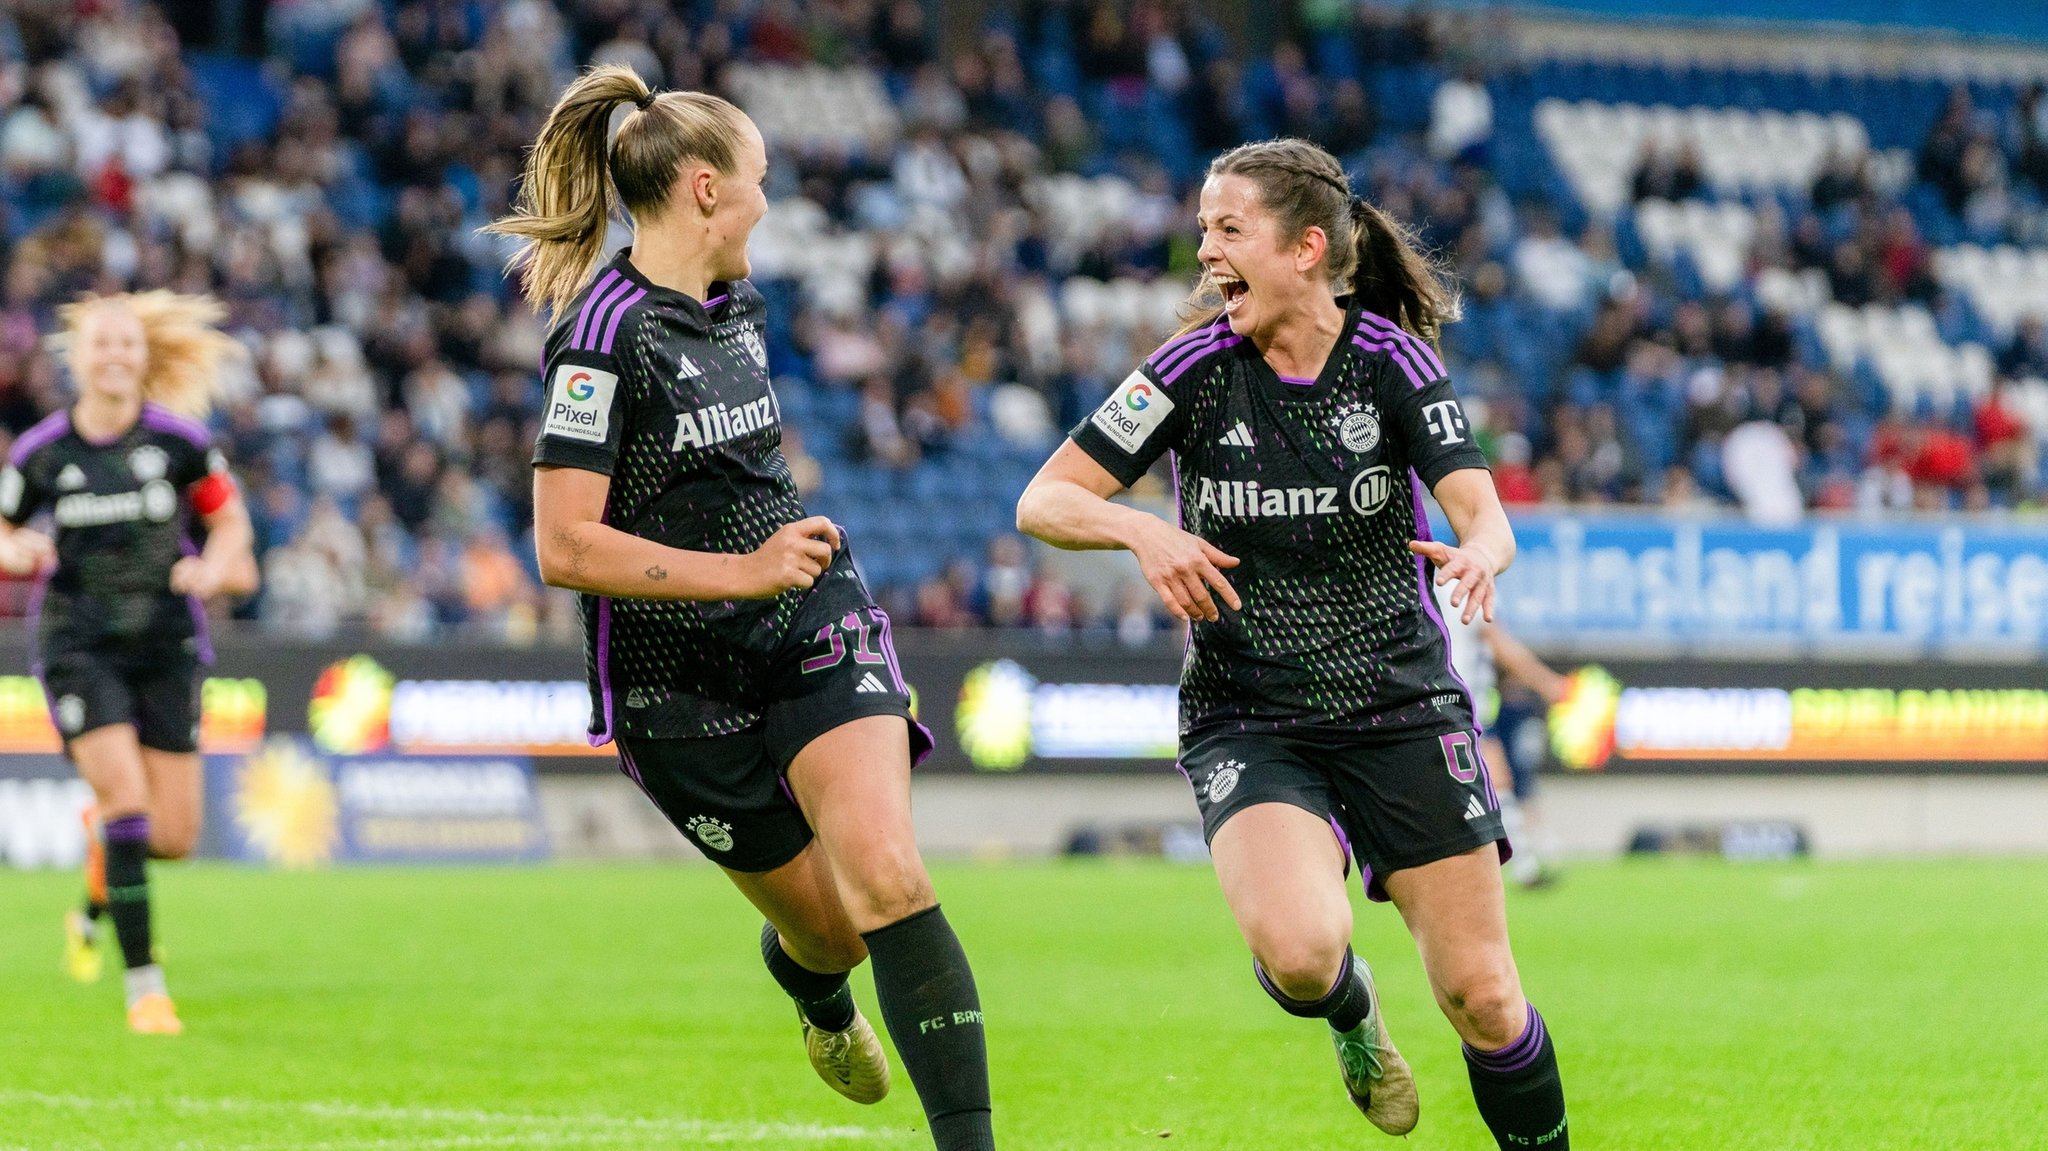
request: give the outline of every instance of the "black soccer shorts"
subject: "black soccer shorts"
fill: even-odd
[[[786,772],[797,755],[817,737],[854,720],[876,715],[901,716],[905,722],[912,764],[920,763],[933,747],[932,734],[913,718],[908,687],[901,676],[885,612],[869,604],[822,624],[808,617],[790,633],[772,661],[767,679],[770,700],[759,722],[741,732],[721,736],[669,739],[618,736],[622,768],[678,829],[712,861],[737,872],[768,872],[795,858],[814,837],[786,782]]]
[[[142,747],[174,753],[191,753],[198,749],[202,668],[196,653],[182,641],[175,643],[100,644],[81,647],[50,646],[43,654],[41,676],[52,720],[68,750],[70,740],[104,726],[133,724]]]
[[[1270,733],[1197,735],[1184,742],[1179,765],[1193,787],[1208,841],[1234,814],[1255,803],[1280,802],[1300,807],[1327,820],[1349,856],[1357,858],[1368,897],[1385,902],[1384,877],[1393,872],[1457,855],[1489,843],[1498,843],[1502,862],[1511,856],[1498,801],[1481,756],[1475,731],[1459,731],[1382,744]]]

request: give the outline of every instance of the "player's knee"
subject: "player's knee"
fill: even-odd
[[[1518,981],[1510,971],[1483,971],[1466,976],[1444,989],[1446,1011],[1457,1030],[1465,1037],[1487,1047],[1504,1045],[1516,1038],[1516,1025],[1523,1009],[1524,1000]]]
[[[1343,961],[1349,935],[1331,930],[1297,928],[1281,937],[1264,940],[1254,951],[1268,982],[1283,995],[1297,1001],[1316,1001],[1329,992]]]
[[[905,919],[934,905],[936,901],[929,879],[914,857],[884,861],[853,877],[852,890],[845,894],[853,918],[869,930]]]
[[[195,851],[198,836],[196,827],[159,829],[153,825],[150,841],[150,855],[159,860],[180,860],[188,857]]]

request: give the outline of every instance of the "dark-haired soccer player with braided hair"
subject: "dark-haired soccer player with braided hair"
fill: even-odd
[[[137,1034],[176,1035],[184,1030],[153,949],[148,860],[182,858],[194,849],[202,821],[203,771],[198,751],[202,665],[211,662],[203,603],[217,594],[248,594],[257,586],[252,527],[223,459],[200,420],[210,405],[222,356],[240,353],[239,344],[214,327],[227,313],[216,300],[158,291],[92,297],[59,309],[65,353],[77,393],[75,402],[19,435],[0,474],[0,571],[37,573],[37,669],[66,755],[94,792],[99,828],[88,858],[86,909],[67,915],[65,966],[75,980],[94,982],[102,974],[99,919],[110,918],[124,963],[128,1024]],[[55,539],[25,525],[47,510]]]
[[[1352,912],[1342,882],[1354,855],[1372,899],[1394,901],[1415,938],[1438,1003],[1461,1037],[1477,1107],[1502,1148],[1566,1148],[1569,1139],[1555,1054],[1543,1020],[1524,998],[1508,939],[1499,864],[1509,852],[1479,749],[1473,699],[1453,671],[1431,581],[1452,585],[1454,611],[1491,618],[1495,577],[1513,557],[1514,537],[1432,341],[1455,312],[1454,294],[1396,224],[1351,191],[1342,165],[1320,147],[1294,139],[1238,147],[1212,162],[1200,198],[1201,316],[1158,350],[1060,447],[1019,500],[1019,528],[1062,548],[1128,548],[1166,605],[1193,628],[1181,686],[1181,766],[1194,788],[1224,895],[1253,954],[1260,984],[1288,1013],[1328,1020],[1349,1096],[1378,1128],[1401,1135],[1418,1121],[1414,1078],[1389,1039],[1366,964],[1351,953]],[[1182,527],[1109,500],[1169,451],[1175,460]],[[1433,540],[1422,506],[1426,486],[1445,510],[1458,542]]]
[[[982,1012],[968,959],[935,898],[913,838],[908,777],[931,738],[914,720],[885,615],[871,600],[833,523],[804,514],[782,452],[778,407],[768,379],[763,298],[748,281],[747,237],[766,210],[767,155],[759,129],[734,105],[704,93],[651,91],[631,69],[608,65],[583,74],[557,101],[527,162],[520,208],[491,229],[526,240],[516,258],[535,306],[553,310],[545,362],[546,411],[535,455],[535,542],[544,579],[582,593],[595,744],[617,742],[623,770],[768,919],[759,943],[769,971],[795,1002],[812,1064],[829,1086],[857,1102],[876,1102],[889,1088],[889,1070],[875,1033],[855,1007],[846,972],[871,957],[878,1001],[942,1151],[990,1151],[994,1146]],[[620,208],[634,225],[632,246],[604,259],[604,229]],[[609,145],[608,124],[622,104],[629,107]]]

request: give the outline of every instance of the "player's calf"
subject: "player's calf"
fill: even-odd
[[[1569,1151],[1569,1136],[1564,1096],[1554,1048],[1545,1021],[1531,1004],[1524,1028],[1512,1042],[1494,1050],[1481,1050],[1468,1043],[1463,1048],[1476,1105],[1500,1149],[1544,1148],[1548,1151]]]
[[[925,1110],[938,1151],[993,1151],[990,1091],[982,1009],[972,971],[958,939],[939,906],[933,905],[894,923],[862,933],[870,953],[881,1011]]]

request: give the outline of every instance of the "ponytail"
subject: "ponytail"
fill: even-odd
[[[741,146],[744,113],[720,97],[694,92],[655,93],[629,66],[605,65],[590,69],[570,85],[551,111],[526,162],[519,199],[513,212],[482,230],[524,239],[507,266],[522,273],[523,287],[533,307],[561,313],[575,297],[601,260],[608,222],[627,214],[643,219],[662,211],[686,162],[695,161],[730,174]],[[609,120],[618,105],[629,102],[637,106],[608,146]]]
[[[1299,235],[1312,226],[1321,228],[1329,241],[1323,265],[1336,295],[1350,294],[1363,308],[1432,343],[1459,314],[1458,296],[1446,270],[1424,253],[1411,232],[1368,201],[1351,193],[1348,176],[1340,162],[1326,150],[1305,140],[1284,138],[1242,145],[1216,158],[1207,169],[1208,179],[1229,174],[1242,175],[1258,186],[1262,203],[1288,235]],[[1206,273],[1181,309],[1181,335],[1213,321],[1221,314],[1221,296]]]
[[[1439,339],[1443,326],[1456,320],[1461,309],[1455,289],[1443,269],[1423,253],[1412,232],[1363,197],[1352,197],[1349,215],[1353,226],[1356,263],[1350,275],[1350,293],[1365,311],[1379,315],[1433,345]]]

